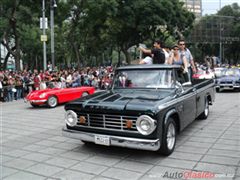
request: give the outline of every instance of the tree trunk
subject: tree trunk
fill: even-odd
[[[3,69],[7,70],[5,69],[7,69],[7,65],[8,59],[10,55],[10,53],[8,52],[4,60]]]
[[[16,70],[18,71],[22,70],[20,68],[20,61],[21,57],[20,52],[20,45],[19,38],[17,34],[18,33],[15,33],[15,37],[16,49],[15,58],[15,62]]]
[[[127,64],[131,64],[131,58],[130,54],[127,49],[122,49],[123,52],[125,56]]]
[[[77,66],[79,70],[80,67],[80,56],[77,44],[75,43],[73,43],[73,47],[74,47],[75,54],[77,61]]]
[[[38,63],[38,59],[36,54],[35,58],[36,64],[36,69],[40,70],[41,69]]]
[[[122,64],[121,59],[121,50],[118,50],[118,60],[117,67],[121,66],[121,62]]]

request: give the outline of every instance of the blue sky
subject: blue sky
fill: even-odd
[[[202,14],[204,15],[209,14],[213,14],[217,13],[218,9],[219,11],[220,5],[221,3],[221,7],[224,7],[226,5],[231,5],[233,3],[238,3],[240,7],[240,0],[202,0],[202,7],[203,11]]]

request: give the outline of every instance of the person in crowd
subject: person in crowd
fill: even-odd
[[[61,84],[61,88],[66,88],[66,76],[63,72],[63,74],[61,74],[60,78]]]
[[[160,40],[155,40],[154,45],[153,43],[154,48],[152,49],[147,49],[140,46],[139,49],[140,47],[140,49],[143,53],[151,55],[153,59],[153,64],[164,64],[165,62],[165,56],[164,52],[161,47],[162,43]]]
[[[35,90],[39,90],[40,88],[41,78],[39,73],[38,75],[37,69],[34,74],[34,88]]]
[[[72,83],[72,87],[79,87],[81,82],[80,80],[80,76],[78,72],[79,71],[75,71],[73,74]]]
[[[151,56],[152,55],[146,55],[145,58],[141,59],[139,63],[140,64],[153,64],[153,60]]]
[[[167,63],[173,65],[171,64],[177,65],[181,65],[183,68],[183,72],[185,79],[187,79],[188,82],[190,80],[188,74],[188,64],[187,60],[185,56],[185,54],[181,53],[180,53],[178,45],[174,45],[172,49],[172,51],[170,55]]]
[[[2,101],[4,101],[3,90],[3,81],[4,77],[2,73],[0,75],[0,101],[4,102]]]
[[[71,73],[67,73],[66,84],[67,87],[72,87],[72,80],[73,82],[72,74]]]
[[[91,83],[92,86],[96,88],[94,89],[98,89],[99,87],[99,80],[97,76],[94,76],[94,77]]]
[[[168,60],[170,56],[171,51],[170,53],[170,47],[164,46],[163,50],[165,55],[165,64],[168,64]]]
[[[188,71],[189,79],[192,80],[192,77],[193,73],[196,73],[196,69],[192,54],[191,53],[189,49],[187,47],[186,49],[186,44],[184,40],[179,40],[178,43],[179,50],[181,54],[182,54],[186,57],[188,64]]]
[[[8,88],[7,87],[8,91],[8,101],[13,101],[14,99],[14,95],[16,91],[14,84],[15,86],[15,79],[11,76],[9,76],[7,84]]]
[[[15,87],[17,92],[16,93],[16,100],[21,99],[23,96],[23,81],[20,75],[18,75],[17,77],[16,75]]]

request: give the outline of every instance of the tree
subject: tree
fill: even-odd
[[[194,44],[197,44],[198,48],[198,52],[195,53],[198,54],[197,59],[202,59],[203,61],[205,55],[219,55],[220,49],[220,42],[223,48],[222,56],[226,57],[227,60],[233,59],[235,65],[240,56],[240,44],[239,46],[240,36],[239,34],[240,30],[240,9],[239,4],[235,3],[231,5],[225,6],[219,11],[215,14],[201,18],[200,21],[195,24],[193,30],[187,40]]]
[[[135,0],[97,0],[97,4],[95,0],[71,0],[67,1],[58,1],[58,6],[55,10],[55,27],[56,63],[65,62],[77,62],[78,66],[82,65],[91,64],[96,61],[99,64],[104,64],[104,58],[111,59],[113,52],[119,52],[119,58],[122,52],[125,54],[126,60],[129,64],[132,58],[128,51],[129,48],[142,42],[149,42],[156,38],[166,40],[167,38],[172,39],[173,35],[176,30],[182,34],[191,27],[194,18],[193,14],[189,12],[183,7],[183,3],[178,0],[153,0],[149,1]],[[42,58],[42,44],[40,41],[41,30],[39,28],[39,18],[41,15],[41,2],[37,3],[32,0],[27,1],[15,0],[2,0],[1,7],[0,31],[2,35],[1,42],[15,58],[16,64],[16,68],[20,69],[20,59],[24,59],[24,63],[34,66],[41,66]],[[50,1],[46,1],[46,15],[49,13]],[[51,54],[47,50],[48,55]],[[49,29],[46,33],[49,34]],[[49,42],[46,46],[49,47]]]
[[[1,43],[15,59],[16,69],[20,71],[20,60],[24,52],[34,53],[34,51],[26,51],[32,48],[37,47],[32,45],[36,39],[36,35],[31,37],[35,37],[35,39],[28,39],[29,35],[30,35],[36,31],[36,27],[39,27],[38,19],[39,15],[36,10],[38,6],[35,2],[31,0],[27,2],[26,1],[16,0],[10,1],[6,0],[2,0],[1,7],[1,13],[0,17],[1,17],[0,21],[2,22],[0,25],[0,31],[2,35],[1,38]],[[9,57],[9,56],[6,56],[5,61],[5,65]],[[32,28],[33,32],[30,32]],[[31,41],[28,44],[27,41]]]
[[[97,4],[95,0],[89,0],[87,1],[70,1],[71,7],[71,14],[69,22],[68,40],[70,43],[71,49],[78,63],[86,61],[86,59],[93,59],[90,57],[95,57],[95,59],[103,59],[107,53],[108,58],[114,49],[124,53],[128,63],[130,63],[131,58],[128,50],[131,46],[138,45],[138,43],[148,40],[152,40],[158,38],[167,39],[172,33],[173,35],[176,28],[181,32],[191,27],[194,17],[192,13],[183,8],[183,4],[177,0],[170,1],[166,0],[162,0],[144,1],[140,0],[132,1],[128,0],[124,1],[120,0],[99,0]]]

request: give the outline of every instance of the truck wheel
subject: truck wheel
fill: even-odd
[[[50,96],[47,101],[47,105],[52,108],[56,107],[58,103],[57,98],[54,96]]]
[[[207,119],[209,114],[209,104],[207,99],[205,99],[205,103],[204,110],[200,115],[199,118],[202,119]]]
[[[216,88],[216,92],[220,92],[220,89],[218,88]]]
[[[164,126],[162,140],[161,146],[159,150],[159,154],[160,153],[166,156],[170,155],[174,150],[175,149],[176,141],[176,124],[172,117],[168,118],[166,125]]]

